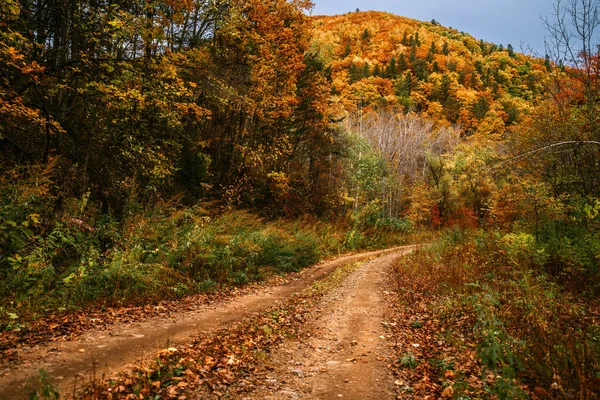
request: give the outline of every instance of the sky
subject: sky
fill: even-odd
[[[363,11],[370,10],[386,11],[399,15],[424,21],[430,21],[434,19],[444,26],[451,27],[470,34],[477,39],[504,45],[512,44],[515,49],[529,54],[531,48],[540,56],[545,55],[544,46],[544,39],[546,31],[540,16],[546,16],[552,19],[554,0],[397,0],[313,0],[315,5],[312,15],[325,15],[341,14],[359,9]]]

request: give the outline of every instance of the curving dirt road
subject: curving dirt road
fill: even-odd
[[[381,330],[380,321],[381,316],[378,312],[381,295],[377,288],[379,271],[400,255],[411,250],[410,246],[343,257],[307,268],[291,284],[264,288],[257,292],[211,306],[199,306],[192,310],[181,314],[176,319],[154,318],[142,322],[112,326],[110,330],[91,330],[74,341],[57,341],[21,350],[20,363],[16,365],[0,365],[0,399],[15,399],[26,398],[28,393],[27,383],[39,375],[38,370],[44,368],[52,378],[52,383],[64,393],[72,393],[77,382],[88,381],[94,376],[105,374],[112,377],[118,372],[155,355],[156,350],[189,342],[195,337],[239,320],[250,313],[260,312],[324,277],[337,268],[346,264],[375,257],[381,257],[374,263],[368,263],[349,279],[344,286],[346,293],[343,300],[331,302],[331,311],[324,312],[328,321],[315,322],[323,325],[324,342],[315,342],[315,348],[329,349],[331,345],[344,347],[349,344],[347,358],[351,361],[332,360],[326,362],[329,376],[323,375],[324,381],[315,380],[313,385],[317,391],[312,394],[316,398],[327,398],[334,393],[344,395],[343,391],[327,386],[331,376],[343,383],[353,394],[362,393],[350,388],[349,383],[364,381],[366,387],[379,379],[361,371],[360,367],[376,361]],[[335,333],[336,340],[328,344],[327,332]],[[364,396],[356,397],[347,394],[345,398],[369,398]],[[369,387],[370,393],[378,393]],[[378,268],[368,268],[374,265]]]
[[[248,398],[277,400],[312,399],[395,399],[391,373],[385,365],[391,353],[385,315],[387,304],[385,297],[388,293],[385,289],[392,286],[386,281],[389,277],[388,271],[395,259],[411,251],[407,249],[380,257],[364,264],[356,271],[337,289],[326,295],[318,308],[313,312],[305,329],[309,334],[309,340],[290,341],[267,359],[262,367],[271,372]]]

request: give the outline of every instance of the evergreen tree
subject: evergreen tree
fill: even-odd
[[[515,54],[513,46],[510,44],[507,45],[507,50],[509,55],[511,58],[515,58],[516,55]]]
[[[548,72],[552,72],[552,66],[550,58],[551,57],[547,54],[546,53],[544,64]]]
[[[346,58],[347,56],[351,54],[351,47],[350,42],[347,42],[343,53],[342,56],[342,58]]]
[[[401,53],[398,62],[398,69],[399,71],[403,71],[407,69],[408,67],[405,55],[403,54],[405,53]]]
[[[417,79],[422,80],[420,81],[425,81],[428,79],[429,73],[428,69],[428,65],[426,61],[422,59],[416,61],[413,65],[413,70]]]
[[[363,41],[367,41],[369,39],[370,35],[369,29],[365,28],[361,36],[361,37]]]
[[[444,42],[442,50],[442,53],[447,56],[448,54],[449,56],[449,49],[448,42]]]
[[[374,68],[373,72],[373,76],[380,77],[381,77],[381,69],[379,64],[377,63]]]
[[[438,53],[438,50],[435,41],[432,41],[431,44],[429,51],[433,55]]]
[[[457,68],[457,63],[453,60],[448,60],[446,65],[448,70],[455,72]]]
[[[360,69],[353,63],[351,63],[349,70],[349,80],[351,84],[356,82],[360,80],[362,77],[362,73]]]
[[[476,118],[480,120],[484,118],[490,108],[488,99],[484,96],[480,96],[476,103],[473,106],[472,110],[473,114]]]
[[[412,75],[409,70],[402,79],[399,79],[394,87],[396,96],[400,98],[409,98],[411,94],[412,82]]]
[[[386,69],[385,74],[386,77],[392,79],[396,77],[398,71],[397,70],[397,63],[395,57],[392,57],[389,64]]]
[[[483,64],[481,60],[476,60],[474,64],[475,66],[476,71],[481,75],[483,74]]]
[[[417,59],[416,54],[416,46],[413,46],[410,53],[409,58],[410,63],[413,64],[415,63]]]
[[[362,78],[366,78],[370,76],[371,76],[370,69],[370,68],[369,64],[365,62],[363,65],[362,74]]]
[[[440,103],[444,103],[450,98],[451,80],[448,75],[444,74],[439,85],[434,90],[432,94],[432,98]]]
[[[471,73],[470,75],[470,79],[469,86],[474,89],[478,89],[479,84],[477,79],[477,75],[475,73]]]

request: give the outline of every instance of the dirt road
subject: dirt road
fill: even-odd
[[[375,257],[380,257],[376,263],[368,264],[347,281],[347,294],[338,297],[351,296],[338,302],[332,300],[331,311],[322,311],[328,321],[316,322],[317,326],[323,322],[323,342],[314,344],[325,352],[332,346],[351,346],[347,359],[357,358],[353,361],[331,360],[327,367],[330,374],[343,382],[373,381],[369,376],[354,367],[373,363],[377,358],[380,316],[377,312],[381,294],[376,290],[378,270],[407,250],[403,247],[377,252],[372,252],[344,257],[305,269],[294,281],[286,285],[264,288],[254,293],[209,306],[199,306],[174,318],[154,318],[136,323],[112,326],[109,330],[91,330],[74,341],[56,341],[21,350],[20,363],[13,365],[0,365],[0,399],[15,399],[26,398],[28,393],[27,382],[37,377],[39,369],[45,369],[62,393],[71,393],[78,382],[89,380],[92,375],[100,376],[103,372],[110,371],[110,377],[120,370],[131,368],[133,364],[154,356],[158,349],[185,343],[199,335],[236,321],[249,314],[262,311],[322,278],[337,268],[346,264]],[[340,391],[329,388],[316,380],[315,388],[321,387],[323,397],[328,395],[327,390]],[[328,344],[327,332],[336,332],[336,341]],[[319,394],[315,394],[316,398],[324,398]],[[351,340],[357,340],[354,346]],[[347,375],[348,371],[357,371]],[[368,268],[374,265],[378,268]]]
[[[312,314],[311,322],[305,328],[310,334],[310,340],[291,341],[265,360],[265,368],[272,371],[249,398],[260,399],[394,399],[392,376],[386,366],[386,361],[390,353],[388,332],[384,318],[387,305],[385,300],[388,276],[387,271],[393,261],[410,250],[386,255],[365,263],[337,289],[326,295],[321,304]]]

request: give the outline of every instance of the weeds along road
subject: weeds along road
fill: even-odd
[[[3,374],[0,378],[0,399],[26,399],[32,388],[27,383],[38,379],[40,369],[47,371],[51,383],[56,386],[65,397],[69,397],[79,385],[99,376],[115,376],[118,372],[126,370],[143,361],[153,358],[158,350],[188,343],[200,335],[224,327],[250,314],[263,311],[317,281],[322,279],[338,268],[354,262],[376,258],[380,260],[390,260],[412,250],[412,245],[390,249],[347,256],[313,266],[302,271],[294,281],[286,285],[266,287],[257,292],[238,297],[222,303],[197,307],[174,318],[152,318],[140,322],[114,325],[107,329],[90,330],[74,341],[59,340],[20,350],[18,362],[0,365]],[[370,279],[364,286],[359,282],[353,291],[356,295],[347,308],[359,310],[366,305],[376,305],[378,301],[372,297],[374,280]],[[354,314],[335,313],[339,321],[353,324],[348,332],[361,331],[362,324],[373,325],[366,320],[353,322]],[[348,282],[363,273],[363,267]],[[343,329],[326,324],[324,326],[334,330]],[[370,271],[367,276],[376,277],[376,272]],[[352,306],[354,300],[361,303]],[[365,332],[373,329],[365,327]]]

